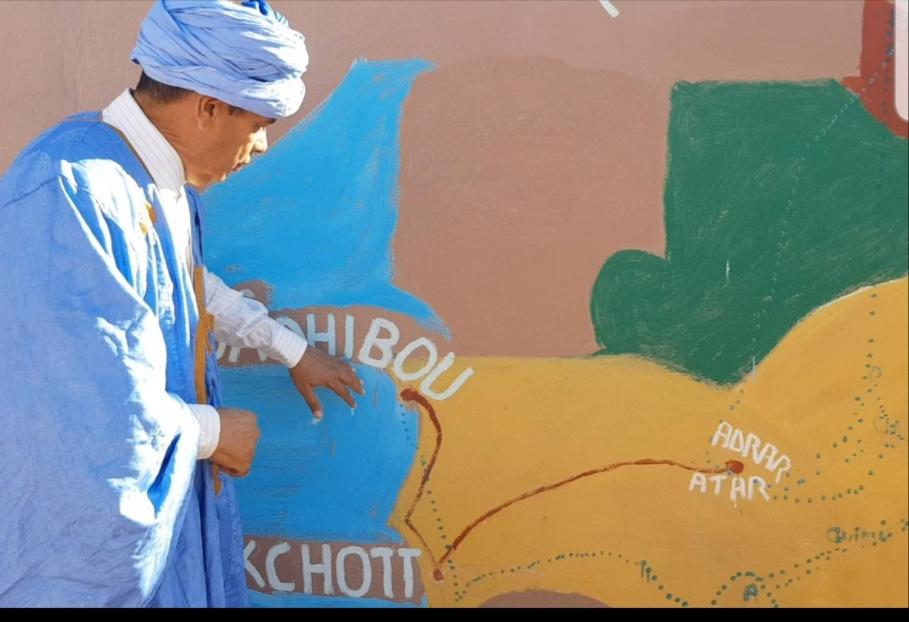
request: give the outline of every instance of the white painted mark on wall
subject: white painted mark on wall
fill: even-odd
[[[608,0],[599,0],[600,3],[610,16],[614,18],[619,16],[620,14],[619,10]]]
[[[714,496],[720,496],[724,483],[728,483],[729,491],[729,499],[735,507],[740,498],[751,502],[754,498],[754,493],[759,492],[766,502],[770,499],[767,490],[767,484],[763,478],[754,475],[749,477],[732,475],[720,474],[708,477],[703,473],[697,472],[692,475],[689,485],[689,491],[697,491],[705,495],[710,488],[708,483],[713,484],[712,488]]]
[[[344,319],[344,354],[351,360],[356,360],[363,364],[380,369],[391,367],[392,372],[403,382],[420,382],[419,389],[424,396],[437,401],[444,401],[454,395],[475,372],[471,366],[456,372],[453,368],[456,362],[455,353],[449,352],[442,357],[434,341],[422,336],[397,349],[401,336],[401,331],[395,323],[388,319],[380,317],[373,318],[359,350],[355,348],[355,318],[347,313]],[[305,318],[306,330],[296,321],[288,316],[276,316],[276,321],[305,339],[311,344],[324,343],[332,356],[339,350],[337,322],[333,313],[325,314],[325,327],[321,329],[314,313],[308,313]],[[240,360],[241,347],[219,344],[217,355],[219,360],[227,353],[227,362],[235,364]],[[261,361],[265,361],[268,357],[260,350],[259,355]],[[315,425],[319,420],[312,420]]]
[[[354,599],[369,598],[381,598],[398,601],[419,601],[423,595],[423,586],[419,576],[418,561],[422,554],[421,550],[402,546],[342,543],[320,543],[272,538],[248,538],[244,548],[244,563],[249,587],[262,593],[346,597]]]
[[[895,107],[898,114],[903,120],[909,120],[909,0],[897,0],[894,7],[895,29],[895,39],[894,52],[896,57],[895,68]]]
[[[776,473],[775,482],[779,483],[783,474],[791,470],[792,464],[787,454],[780,454],[776,446],[768,442],[762,442],[760,438],[752,433],[747,433],[725,421],[721,421],[711,439],[711,446],[715,447],[719,445],[723,448],[741,454],[744,458],[750,456],[755,465],[763,465],[766,470]]]

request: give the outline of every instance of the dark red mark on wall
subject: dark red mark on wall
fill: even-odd
[[[647,458],[634,461],[617,462],[600,468],[592,469],[554,483],[533,489],[507,501],[489,510],[473,521],[460,532],[443,556],[436,561],[425,540],[410,520],[416,505],[422,496],[441,446],[442,436],[441,425],[433,407],[428,400],[413,388],[405,388],[401,393],[402,400],[418,402],[426,411],[436,430],[436,447],[421,479],[417,494],[405,517],[405,523],[416,534],[434,565],[433,578],[441,582],[444,578],[441,567],[450,556],[476,527],[503,510],[519,502],[535,496],[561,487],[589,476],[605,473],[627,466],[671,466],[690,471],[708,474],[717,474],[728,473],[741,474],[744,470],[744,464],[736,460],[727,460],[723,467],[707,468],[698,468],[682,464],[672,460]]]
[[[415,389],[409,387],[402,390],[400,394],[403,400],[416,402],[422,406],[428,415],[436,432],[436,437],[434,450],[421,478],[417,492],[405,516],[405,523],[416,536],[429,556],[434,568],[434,578],[440,579],[436,576],[440,574],[439,567],[442,561],[437,562],[429,546],[417,528],[412,524],[411,519],[417,504],[423,496],[426,484],[434,467],[442,442],[442,428],[434,409],[427,399]]]
[[[842,82],[844,86],[859,95],[868,112],[897,135],[906,138],[909,134],[909,123],[901,118],[895,108],[895,55],[894,4],[887,0],[866,0],[863,8],[862,47],[860,66],[860,76],[843,78]]]

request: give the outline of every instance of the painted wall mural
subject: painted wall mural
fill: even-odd
[[[207,194],[208,267],[269,306],[274,316],[317,346],[354,361],[367,390],[355,410],[324,391],[325,419],[315,424],[284,370],[253,350],[219,348],[226,402],[258,412],[263,435],[251,476],[238,481],[246,536],[246,572],[255,605],[266,607],[575,606],[769,607],[909,605],[909,395],[909,234],[906,123],[893,99],[897,54],[894,2],[869,0],[847,16],[862,47],[856,76],[823,75],[757,80],[730,70],[714,77],[681,73],[669,81],[533,56],[487,55],[440,61],[430,54],[355,62],[328,98],[256,162]],[[583,2],[600,19],[601,35],[648,27],[634,12],[646,3]],[[704,7],[680,1],[671,9],[682,22]]]

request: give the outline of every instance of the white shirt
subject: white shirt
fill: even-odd
[[[127,89],[102,111],[101,120],[122,132],[150,173],[160,193],[166,223],[173,239],[178,258],[191,266],[193,259],[192,253],[190,211],[185,189],[186,178],[183,164],[177,152],[144,113]],[[265,306],[229,287],[218,277],[204,270],[205,301],[208,313],[214,317],[213,334],[218,341],[230,345],[257,349],[288,367],[296,366],[307,348],[306,340],[269,317]],[[199,422],[202,432],[200,436],[199,459],[209,458],[217,447],[220,434],[220,422],[217,410],[208,404],[188,404]]]

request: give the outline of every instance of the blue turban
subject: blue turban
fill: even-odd
[[[298,111],[306,88],[300,78],[309,63],[303,35],[290,27],[286,18],[271,8],[265,0],[248,0],[240,4],[225,0],[156,0],[142,25],[132,58],[149,77],[164,84],[183,88],[219,99],[227,103],[269,118],[286,117]]]

